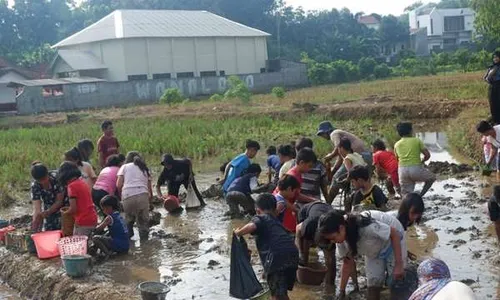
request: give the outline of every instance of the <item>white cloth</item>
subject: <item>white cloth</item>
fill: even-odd
[[[284,163],[280,169],[279,174],[279,178],[281,178],[292,168],[295,163],[295,158]]]
[[[145,193],[149,193],[148,183],[150,179],[140,168],[133,163],[129,163],[122,166],[118,172],[118,176],[123,176],[124,180],[122,191],[122,199],[126,199],[130,197]]]
[[[353,151],[361,154],[361,153],[370,151],[366,146],[363,140],[353,134],[346,131],[340,130],[335,130],[331,133],[330,137],[332,144],[333,142],[334,148],[338,146],[340,142],[340,140],[344,138],[350,140],[351,144],[351,147]]]
[[[500,125],[497,125],[493,127],[496,133],[496,138],[494,138],[490,136],[488,136],[488,140],[495,148],[500,149]]]
[[[475,300],[477,299],[473,292],[471,288],[464,284],[456,281],[452,281],[439,291],[431,300]]]

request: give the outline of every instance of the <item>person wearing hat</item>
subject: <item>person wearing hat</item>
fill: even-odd
[[[179,160],[174,159],[172,155],[168,154],[164,154],[161,164],[162,164],[164,168],[158,179],[156,187],[157,197],[162,198],[163,196],[161,190],[161,186],[167,184],[168,190],[168,195],[172,196],[179,197],[179,191],[182,184],[187,190],[190,184],[202,206],[206,205],[196,185],[191,161],[187,158]]]
[[[339,144],[342,139],[347,139],[350,141],[353,152],[358,153],[362,156],[368,167],[372,167],[372,153],[363,140],[351,133],[343,130],[337,129],[328,121],[325,121],[320,124],[316,135],[332,142],[334,146],[334,150],[323,159],[328,162],[337,157],[336,163],[333,169],[334,176],[329,194],[329,200],[333,201],[338,194],[342,185],[341,181],[346,178],[348,172],[343,163],[343,159],[339,152]]]

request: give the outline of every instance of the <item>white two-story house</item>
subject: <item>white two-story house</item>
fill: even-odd
[[[469,8],[445,9],[440,9],[427,5],[425,5],[410,12],[409,17],[411,47],[416,52],[417,56],[425,56],[429,55],[433,52],[452,51],[470,44],[473,38],[474,28],[475,12]]]

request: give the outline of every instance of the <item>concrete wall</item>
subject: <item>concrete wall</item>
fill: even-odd
[[[60,111],[65,111],[91,108],[156,103],[166,88],[178,88],[185,96],[192,97],[224,92],[227,88],[227,77],[204,77],[198,78],[151,80],[122,82],[105,82],[85,84],[71,84],[63,86],[64,96],[42,97],[42,87],[25,87],[23,93],[17,97],[17,108],[19,114],[29,114]],[[306,65],[292,62],[282,62],[282,72],[241,75],[239,76],[253,92],[269,92],[274,86],[295,87],[308,85]]]

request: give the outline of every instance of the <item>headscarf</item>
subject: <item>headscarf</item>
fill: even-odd
[[[408,300],[430,300],[443,288],[451,281],[451,277],[449,269],[445,262],[441,260],[432,258],[426,260],[420,264],[417,271],[419,280],[420,286],[411,296]]]

